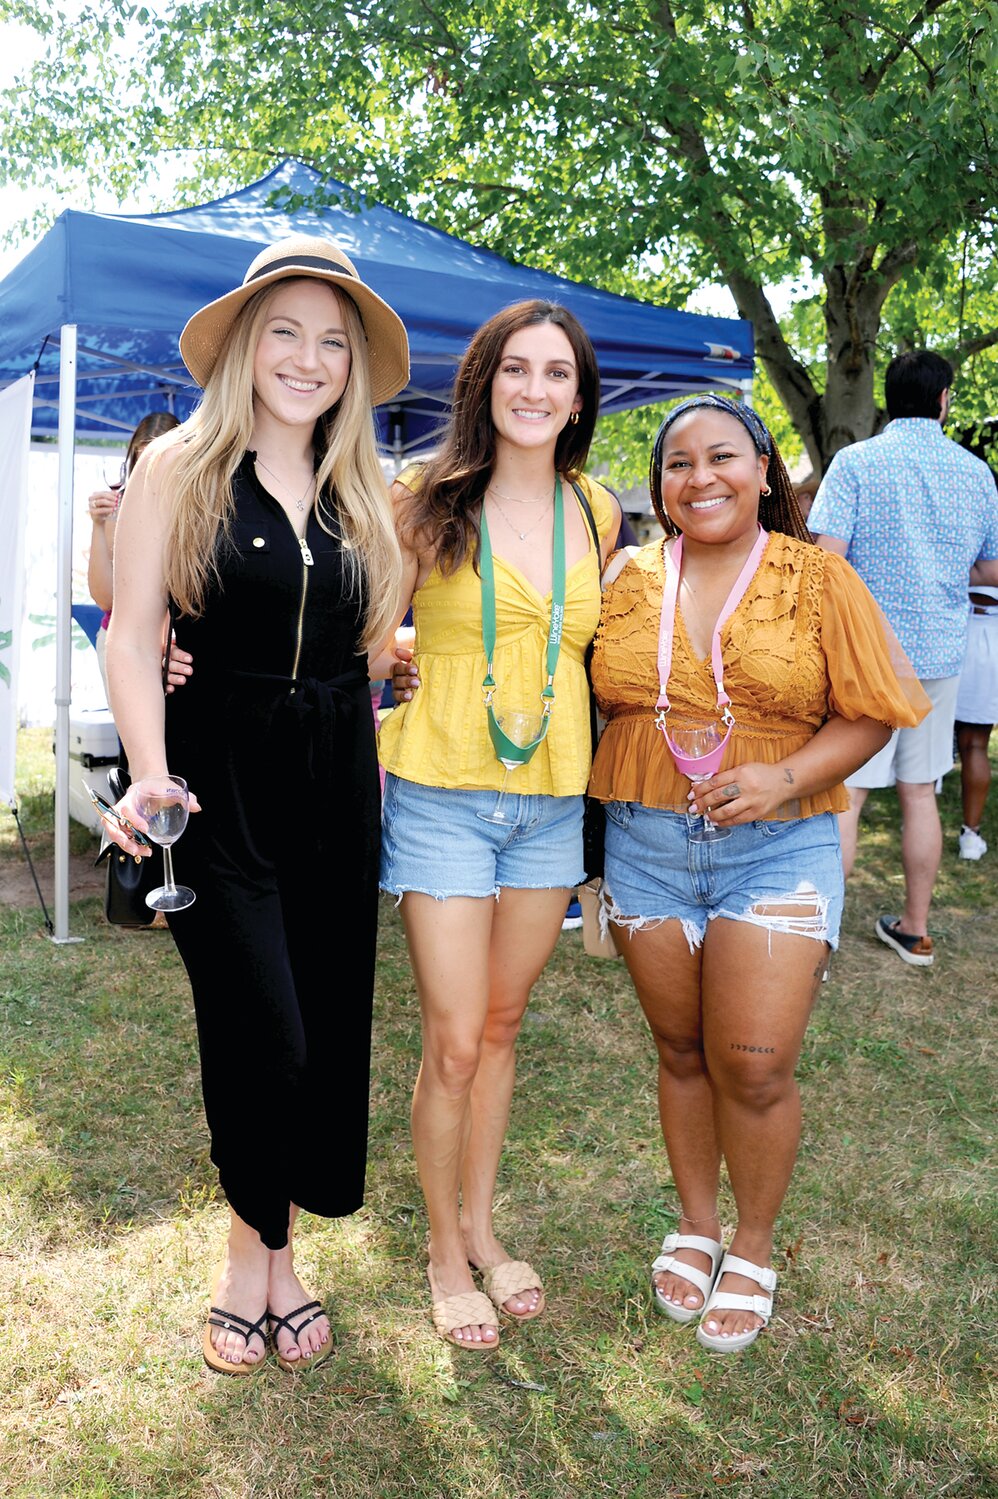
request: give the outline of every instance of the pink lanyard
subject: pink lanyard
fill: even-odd
[[[681,533],[676,539],[671,551],[663,544],[666,577],[663,594],[658,651],[660,694],[656,704],[657,711],[656,724],[667,737],[666,716],[670,708],[667,689],[671,669],[675,618],[682,560],[683,538]],[[717,706],[719,715],[730,731],[734,721],[729,709],[730,699],[723,686],[723,666],[720,640],[721,630],[742,599],[757,568],[768,539],[768,534],[760,525],[757,540],[733,586],[715,624],[711,649],[712,670],[717,691]]]

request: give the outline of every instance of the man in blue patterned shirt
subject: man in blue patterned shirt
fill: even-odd
[[[866,583],[893,628],[934,708],[917,728],[897,731],[882,751],[848,779],[852,808],[839,816],[845,874],[849,875],[855,855],[859,816],[869,790],[896,784],[902,818],[902,862],[905,881],[905,907],[900,917],[880,916],[876,934],[908,963],[927,967],[935,958],[928,928],[929,905],[943,849],[934,783],[951,768],[955,704],[967,633],[969,577],[979,584],[998,585],[998,496],[989,467],[943,435],[954,371],[948,361],[928,350],[898,355],[888,368],[884,387],[889,423],[882,433],[837,452],[823,479],[807,522],[820,545],[846,557]]]

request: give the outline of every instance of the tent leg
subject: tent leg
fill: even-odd
[[[54,825],[54,897],[55,927],[52,940],[59,944],[83,940],[69,936],[69,714],[71,697],[72,603],[72,550],[77,358],[77,325],[62,325],[60,336],[59,431],[58,437],[59,459],[57,544],[57,612],[56,621],[57,649],[55,749],[56,777]]]

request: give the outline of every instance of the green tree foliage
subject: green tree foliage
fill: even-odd
[[[998,0],[687,0],[680,10],[667,0],[356,0],[348,7],[330,0],[169,0],[154,12],[115,2],[68,19],[38,0],[17,0],[17,14],[51,33],[51,53],[8,104],[5,132],[13,174],[98,172],[115,185],[132,184],[163,151],[193,152],[192,186],[239,181],[287,154],[514,258],[675,305],[705,280],[727,285],[741,315],[752,320],[768,379],[818,471],[839,447],[871,433],[879,423],[874,371],[896,345],[929,337],[992,382],[995,368],[985,354],[998,340],[990,265],[998,173]],[[781,326],[766,288],[798,280],[804,307]]]

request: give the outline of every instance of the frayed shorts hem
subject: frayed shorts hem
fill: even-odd
[[[383,893],[394,897],[396,908],[406,894],[423,894],[429,896],[439,903],[452,898],[492,899],[499,900],[504,890],[525,890],[572,889],[584,882],[585,876],[584,872],[579,874],[578,878],[566,884],[553,884],[549,881],[538,884],[518,882],[516,884],[498,885],[485,892],[460,890],[451,890],[443,891],[416,886],[393,887],[385,885],[379,886]]]
[[[688,917],[673,913],[632,916],[624,913],[605,889],[601,896],[599,915],[601,935],[605,938],[611,924],[632,937],[636,931],[652,930],[671,920],[679,921],[691,955],[702,946],[708,923],[718,919],[725,919],[762,927],[768,931],[771,938],[774,933],[801,936],[824,943],[834,952],[838,947],[838,935],[830,932],[827,921],[827,906],[816,890],[796,892],[803,902],[817,907],[813,916],[792,917],[785,914],[768,917],[762,916],[751,908],[741,912],[723,908],[709,912],[699,923]],[[752,905],[774,904],[773,897],[763,897]],[[789,904],[790,900],[782,900],[779,904]]]

